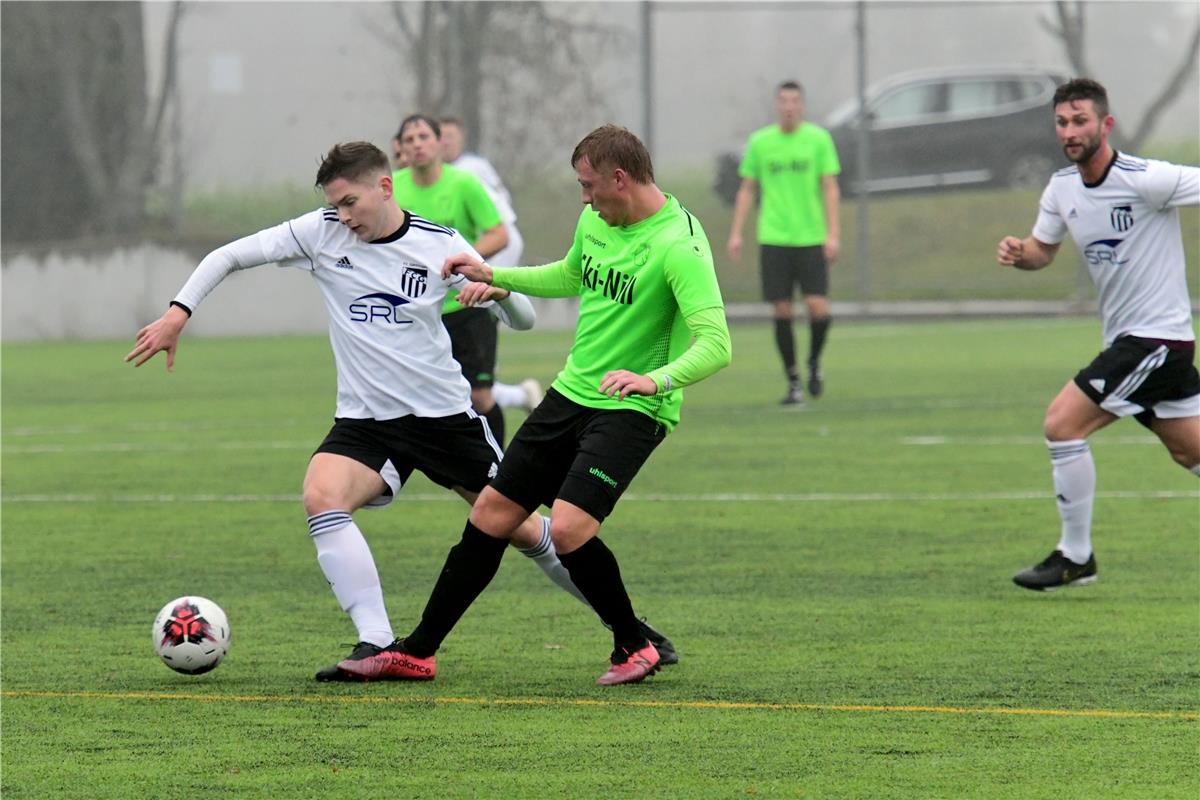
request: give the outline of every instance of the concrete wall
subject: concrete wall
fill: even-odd
[[[5,341],[80,339],[132,339],[139,328],[160,316],[198,262],[194,255],[153,245],[143,245],[90,255],[53,252],[42,256],[20,255],[5,259],[0,277],[3,315],[0,336]],[[268,265],[232,274],[211,293],[188,326],[189,336],[277,335],[326,332],[327,316],[322,296],[305,271]],[[535,300],[539,328],[572,328],[575,320],[575,302],[568,300]]]

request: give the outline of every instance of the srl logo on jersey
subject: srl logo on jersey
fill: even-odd
[[[1084,251],[1084,257],[1091,266],[1100,266],[1107,265],[1118,266],[1129,262],[1128,258],[1120,258],[1117,252],[1117,247],[1124,241],[1120,239],[1101,239],[1088,244]]]
[[[410,303],[408,299],[384,292],[376,292],[356,298],[349,306],[350,318],[352,322],[372,324],[397,325],[412,324],[412,320],[399,319],[399,308]]]
[[[1117,232],[1124,232],[1132,228],[1134,221],[1131,204],[1112,207],[1110,215],[1112,226]]]

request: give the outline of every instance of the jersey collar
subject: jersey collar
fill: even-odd
[[[389,235],[369,242],[369,244],[384,244],[397,241],[405,235],[409,229],[410,225],[411,215],[408,211],[404,211],[404,220],[402,224],[396,231]]]

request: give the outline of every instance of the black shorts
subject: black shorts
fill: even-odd
[[[472,492],[480,492],[497,473],[503,454],[485,419],[471,411],[464,413],[442,418],[428,418],[409,416],[388,420],[338,418],[316,452],[337,454],[353,459],[378,472],[388,487],[385,493],[366,504],[375,507],[388,505],[415,469],[445,488],[461,487]]]
[[[1098,406],[1119,417],[1133,416],[1146,427],[1154,418],[1180,418],[1200,415],[1200,376],[1194,364],[1194,342],[1172,342],[1128,336],[1117,339],[1074,377],[1074,383]]]
[[[493,385],[498,341],[497,320],[484,308],[467,308],[443,316],[443,323],[449,334],[452,346],[452,356],[459,364],[465,377],[473,388],[485,388]]]
[[[533,513],[541,504],[551,508],[556,498],[571,502],[601,522],[611,513],[617,501],[650,455],[667,434],[664,427],[641,411],[596,409],[577,404],[551,388],[543,400],[526,419],[510,443],[492,488]]]
[[[827,296],[829,283],[828,267],[822,245],[795,247],[768,245],[763,244],[760,255],[762,291],[764,300],[770,302],[793,299],[794,287],[798,284],[803,295]]]

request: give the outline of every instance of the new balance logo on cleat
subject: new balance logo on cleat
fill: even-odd
[[[350,270],[354,269],[353,265],[347,257],[343,256],[335,262],[335,267]]]
[[[318,681],[422,680],[433,680],[436,675],[436,657],[419,658],[407,652],[399,641],[394,641],[390,646],[382,648],[367,642],[359,642],[348,657],[335,665],[319,671],[315,677]]]

